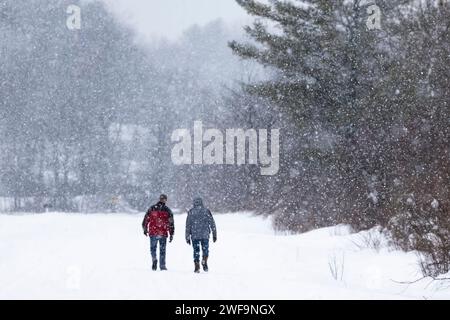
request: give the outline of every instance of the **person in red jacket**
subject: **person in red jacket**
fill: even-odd
[[[168,242],[172,242],[175,230],[173,214],[169,207],[166,206],[167,199],[167,195],[163,194],[159,197],[159,202],[151,207],[147,212],[142,223],[144,235],[150,237],[150,249],[152,260],[152,270],[156,271],[158,262],[156,253],[158,243],[159,241],[160,265],[160,270],[167,270],[166,265],[166,247],[168,235],[170,237]]]

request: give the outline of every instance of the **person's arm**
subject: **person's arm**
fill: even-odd
[[[143,221],[142,222],[142,226],[144,234],[147,235],[148,231],[148,222],[149,218],[150,210],[148,210],[144,217]]]
[[[186,221],[185,236],[185,238],[187,243],[190,244],[191,230],[191,216],[189,211],[187,217]]]
[[[169,218],[169,232],[170,236],[172,236],[173,238],[175,230],[174,219],[172,211],[168,208]]]
[[[209,216],[209,224],[213,234],[213,241],[216,242],[217,240],[217,230],[214,218],[210,210],[208,210]]]

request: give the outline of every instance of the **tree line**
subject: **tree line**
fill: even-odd
[[[285,145],[284,172],[276,183],[277,194],[270,200],[276,214],[276,226],[283,230],[301,231],[342,223],[350,224],[356,230],[368,229],[379,225],[389,232],[394,243],[404,249],[419,249],[423,254],[423,272],[431,276],[449,271],[450,243],[449,233],[450,187],[450,92],[449,88],[450,62],[450,4],[445,1],[310,1],[275,1],[236,0],[248,13],[258,19],[244,30],[253,41],[248,42],[234,41],[229,44],[236,54],[245,59],[254,60],[275,70],[273,79],[245,84],[244,91],[248,96],[266,100],[273,110],[281,110],[287,122],[295,124],[294,137]],[[382,16],[380,29],[366,28],[371,11],[366,9],[375,2]]]

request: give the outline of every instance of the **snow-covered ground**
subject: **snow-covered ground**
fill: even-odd
[[[427,279],[411,285],[400,284],[394,281],[411,281],[420,278],[415,254],[389,250],[382,247],[379,251],[363,248],[364,239],[362,235],[349,235],[345,227],[326,228],[301,235],[282,235],[273,233],[269,220],[243,213],[237,214],[216,215],[219,239],[211,248],[209,273],[194,274],[191,248],[184,241],[185,215],[176,215],[176,236],[174,242],[168,245],[167,272],[153,272],[150,268],[149,245],[141,230],[141,215],[108,215],[104,214],[88,215],[48,214],[23,216],[0,215],[0,299],[216,299],[431,299],[450,299],[450,283],[430,283]]]

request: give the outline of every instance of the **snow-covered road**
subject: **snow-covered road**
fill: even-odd
[[[50,214],[16,216],[0,215],[0,299],[209,299],[421,299],[425,298],[450,299],[450,284],[436,283],[430,284],[425,280],[409,286],[394,282],[415,280],[420,277],[415,254],[398,252],[383,248],[378,252],[372,249],[359,248],[364,241],[362,235],[349,235],[345,227],[326,228],[301,235],[282,235],[273,233],[269,220],[243,213],[235,214],[215,215],[219,238],[217,243],[211,244],[210,273],[193,274],[192,248],[184,242],[185,215],[175,215],[176,231],[175,241],[168,245],[167,272],[153,272],[150,268],[149,245],[141,230],[141,215],[109,214],[88,215],[48,213]]]

